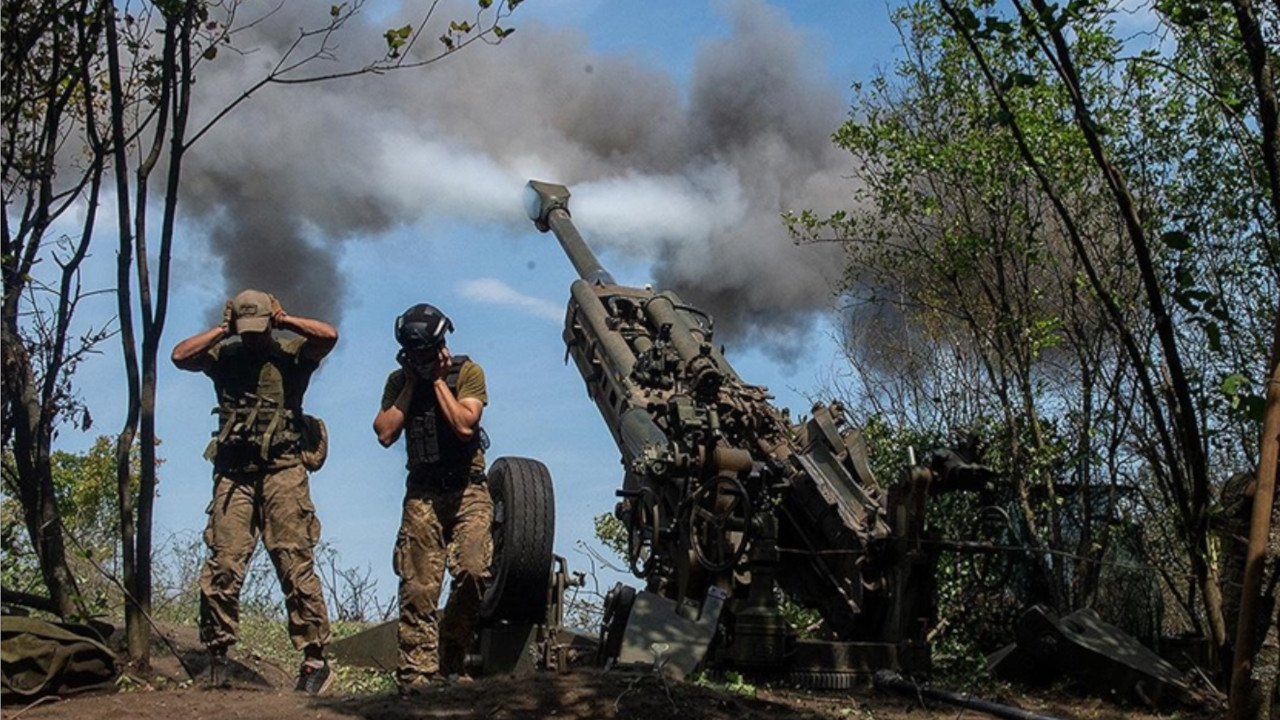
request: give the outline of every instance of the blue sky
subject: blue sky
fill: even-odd
[[[781,405],[802,413],[840,365],[824,319],[838,265],[790,245],[776,218],[787,207],[834,207],[846,193],[847,170],[827,138],[848,112],[849,85],[890,62],[897,38],[882,2],[816,3],[527,0],[512,19],[518,33],[496,48],[479,47],[415,77],[366,79],[333,88],[272,89],[237,112],[191,155],[164,350],[215,322],[225,298],[248,283],[278,294],[291,314],[331,320],[342,339],[312,382],[306,409],[326,419],[331,435],[331,459],[311,481],[325,540],[339,551],[342,565],[370,569],[384,598],[396,591],[390,558],[403,490],[404,448],[381,449],[370,427],[387,373],[394,368],[393,318],[415,302],[432,302],[454,319],[451,347],[484,365],[491,402],[483,419],[493,443],[488,456],[536,457],[550,468],[557,492],[556,548],[576,571],[590,568],[575,542],[592,540],[592,517],[612,510],[622,474],[617,450],[574,368],[566,363],[560,328],[573,270],[552,236],[539,234],[523,216],[519,191],[529,178],[569,184],[575,222],[620,283],[709,291],[709,309],[726,314],[725,353],[746,381],[769,386]],[[201,531],[210,494],[210,466],[200,457],[213,426],[211,384],[202,375],[179,372],[164,362],[159,377],[160,493],[156,506],[157,538]],[[124,394],[117,347],[110,343],[78,376],[97,423],[90,434],[63,430],[61,447],[81,450],[98,434],[118,431]],[[248,59],[243,71],[218,66],[203,86],[212,93],[231,88],[253,70]],[[90,279],[109,284],[114,253],[98,250]],[[602,591],[622,576],[601,572]],[[700,108],[725,114],[708,123]]]

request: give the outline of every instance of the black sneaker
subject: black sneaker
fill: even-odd
[[[320,696],[332,685],[333,675],[327,660],[322,660],[320,665],[315,665],[308,661],[304,662],[300,669],[297,684],[295,690],[299,692],[305,692],[313,696]]]

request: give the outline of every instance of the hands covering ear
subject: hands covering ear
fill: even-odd
[[[271,315],[273,324],[278,323],[286,314],[277,298],[273,295],[269,295],[271,306]]]

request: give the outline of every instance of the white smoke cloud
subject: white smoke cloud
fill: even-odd
[[[748,215],[743,188],[734,169],[724,164],[692,170],[682,175],[649,175],[633,173],[580,184],[572,188],[571,206],[577,227],[589,237],[608,238],[609,245],[637,257],[653,257],[656,249],[669,244],[701,251],[709,250],[712,238],[737,226]],[[703,265],[714,260],[704,256],[685,259]]]
[[[561,305],[542,298],[538,298],[523,294],[496,278],[479,278],[460,283],[459,292],[463,298],[476,302],[510,307],[529,315],[559,323],[563,320],[565,311]]]

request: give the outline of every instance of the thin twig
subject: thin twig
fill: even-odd
[[[195,681],[197,676],[170,639],[159,627],[154,619],[136,600],[121,581],[95,561],[82,544],[72,530],[59,520],[64,532],[77,547],[88,562],[104,577],[119,589],[128,602],[132,603],[160,638],[182,667],[190,680]]]
[[[39,698],[23,708],[12,716],[12,720],[15,720],[24,714],[29,710],[39,705],[51,702],[56,702],[62,700],[61,697],[54,695],[50,695]]]
[[[615,710],[619,709],[620,703],[623,698],[636,690],[636,686],[643,678],[643,676],[637,676],[627,683],[627,687],[614,699],[614,708]]]

